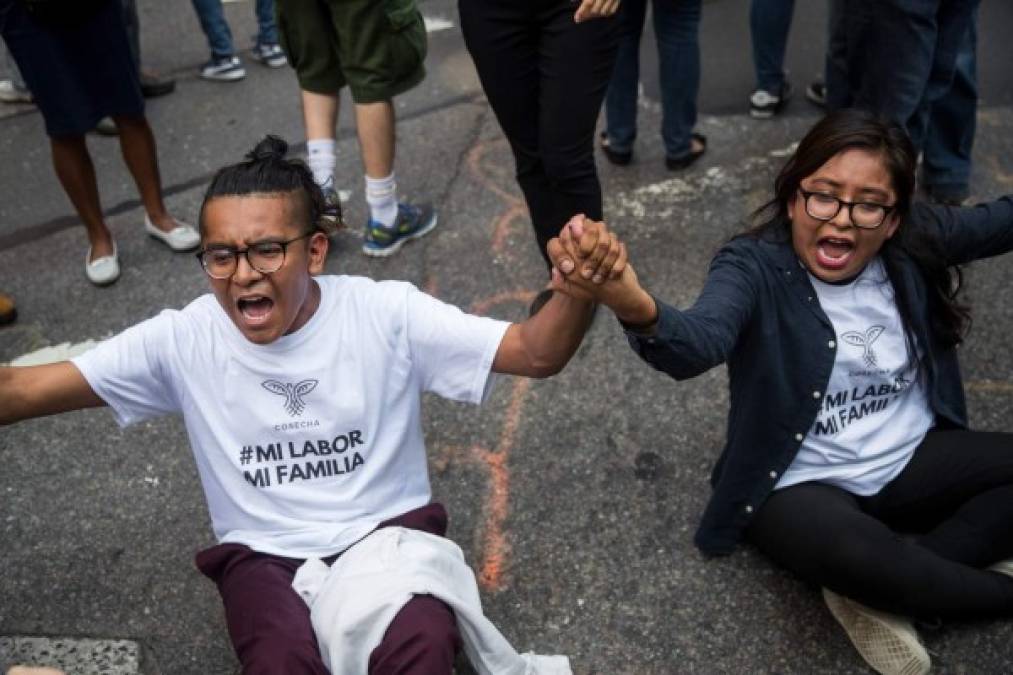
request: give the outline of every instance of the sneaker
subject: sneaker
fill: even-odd
[[[16,320],[17,314],[16,306],[14,300],[9,296],[3,293],[0,293],[0,326],[11,324]]]
[[[173,92],[176,86],[175,80],[171,78],[163,78],[152,72],[148,71],[142,69],[139,74],[140,87],[144,98],[154,98],[166,95]]]
[[[805,98],[815,105],[822,108],[826,108],[826,84],[822,81],[818,80],[809,84],[805,90]]]
[[[833,616],[843,628],[857,651],[874,670],[882,675],[924,675],[929,672],[931,664],[928,653],[921,643],[911,622],[903,618],[869,608],[824,588],[823,593],[824,600]]]
[[[288,62],[285,54],[279,44],[275,43],[271,44],[257,44],[252,51],[252,55],[254,59],[267,66],[273,68],[279,68],[285,66]]]
[[[244,78],[246,74],[245,70],[238,56],[233,55],[229,56],[221,57],[212,56],[211,60],[204,64],[200,70],[200,77],[204,79],[216,81],[236,81]]]
[[[367,223],[365,240],[362,249],[365,255],[376,257],[386,257],[395,253],[408,241],[422,237],[437,226],[437,215],[432,205],[427,203],[415,206],[399,202],[397,217],[393,226],[388,227],[372,220]]]
[[[793,93],[793,88],[789,81],[785,80],[782,85],[779,92],[775,94],[759,88],[750,95],[750,114],[753,118],[760,119],[768,119],[773,117],[780,112],[783,107],[790,99]]]
[[[334,188],[332,180],[328,180],[327,184],[321,188],[324,196],[325,205],[321,217],[327,225],[336,230],[344,227],[343,215],[341,205],[342,199],[339,191]]]
[[[107,136],[116,136],[120,133],[113,119],[107,116],[99,120],[94,129],[94,131],[100,135]]]
[[[26,88],[18,86],[10,79],[0,80],[0,101],[7,103],[24,103],[29,104],[35,102],[32,93]]]

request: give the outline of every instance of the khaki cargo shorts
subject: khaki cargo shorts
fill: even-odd
[[[388,100],[418,84],[425,77],[424,62],[427,46],[424,21],[413,0],[275,0],[276,11],[281,43],[303,89],[314,93],[335,94],[345,85],[349,86],[353,100],[357,103],[370,103]]]

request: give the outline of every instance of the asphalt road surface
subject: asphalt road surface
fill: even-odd
[[[728,401],[723,367],[678,385],[638,361],[608,312],[601,312],[577,355],[562,374],[545,382],[504,378],[489,403],[478,409],[427,397],[424,409],[433,489],[451,512],[450,536],[462,546],[480,579],[486,612],[518,649],[570,655],[577,673],[869,673],[823,605],[819,594],[748,549],[711,561],[696,552],[690,539],[709,492],[707,476],[723,440]],[[182,424],[166,418],[121,431],[106,410],[96,410],[22,423],[0,431],[0,636],[60,636],[132,640],[142,645],[152,669],[168,674],[226,675],[236,669],[216,590],[193,566],[193,554],[214,542]],[[367,259],[358,252],[365,213],[358,148],[346,114],[340,125],[338,182],[353,193],[345,211],[353,227],[337,236],[328,271],[407,280],[465,309],[520,320],[544,273],[515,181],[511,155],[481,91],[460,34],[454,2],[434,0],[420,4],[432,24],[427,80],[398,100],[398,180],[406,197],[432,199],[441,211],[439,229],[387,261]],[[620,169],[600,162],[608,220],[625,237],[645,286],[681,306],[695,298],[713,252],[769,194],[773,173],[819,112],[798,96],[780,118],[760,123],[745,115],[752,84],[746,0],[712,0],[704,5],[700,130],[710,138],[709,152],[691,170],[669,174],[662,165],[654,46],[645,40],[640,136],[633,165]],[[86,238],[53,174],[41,118],[31,107],[3,106],[0,121],[0,289],[17,296],[21,319],[0,332],[0,363],[55,345],[102,339],[168,307],[180,308],[207,288],[193,256],[172,253],[142,232],[143,216],[114,139],[90,137],[108,221],[118,240],[124,276],[112,288],[94,289],[83,277]],[[219,165],[236,160],[267,132],[302,141],[297,82],[289,69],[269,70],[247,59],[248,78],[235,84],[209,83],[195,77],[207,50],[189,3],[140,0],[144,65],[179,78],[176,94],[148,102],[169,206],[180,217],[193,221],[208,177]],[[967,298],[975,308],[974,330],[961,351],[972,422],[980,430],[1009,430],[1013,396],[1013,360],[1008,345],[1013,319],[1013,270],[1008,259],[995,259],[967,269]],[[1013,28],[1013,4],[987,0],[981,10],[981,103],[972,187],[976,199],[1013,192],[1013,64],[1007,39]],[[1013,623],[951,623],[923,634],[939,673],[1000,673],[1013,671]],[[820,68],[826,3],[799,2],[787,62],[799,91]],[[249,1],[226,5],[238,46],[256,31]]]

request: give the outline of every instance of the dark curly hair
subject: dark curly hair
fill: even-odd
[[[321,218],[325,205],[323,193],[314,180],[311,171],[303,161],[296,159],[286,159],[288,143],[276,135],[267,135],[245,156],[245,160],[219,169],[212,179],[205,193],[199,212],[200,235],[204,236],[204,213],[207,203],[215,197],[257,194],[298,194],[305,210],[306,232],[323,231]]]

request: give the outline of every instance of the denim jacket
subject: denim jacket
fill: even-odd
[[[695,536],[695,544],[708,556],[732,553],[755,513],[794,458],[819,411],[838,348],[835,331],[789,241],[740,236],[725,244],[713,259],[703,290],[691,308],[680,311],[658,300],[659,319],[652,335],[626,331],[631,347],[653,367],[679,380],[693,377],[726,361],[728,365],[730,401],[726,444],[711,474],[713,492]],[[928,399],[939,427],[967,427],[967,414],[956,349],[943,345],[931,329],[928,284],[914,261],[903,251],[892,246],[881,253],[898,302],[904,302],[912,331],[922,352],[921,367],[925,367]],[[948,265],[958,265],[1013,250],[1013,197],[967,208],[937,207],[916,203],[910,218],[902,227],[925,227],[940,240]]]

